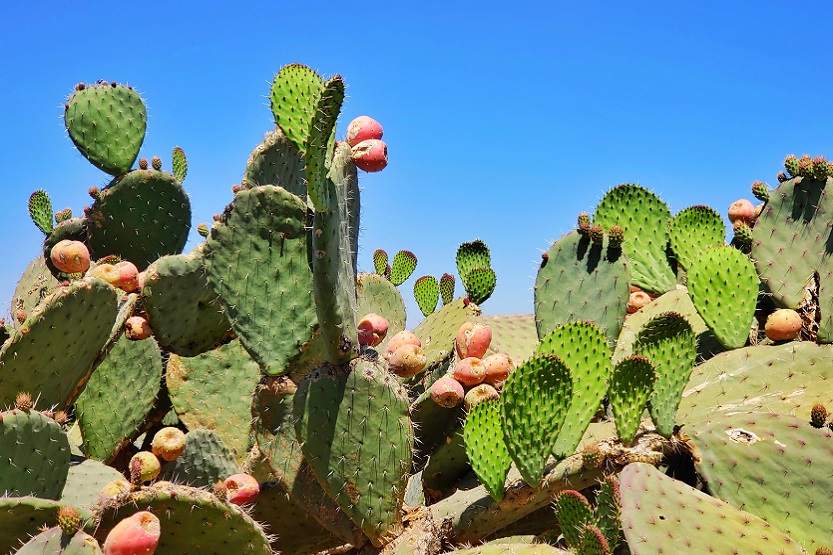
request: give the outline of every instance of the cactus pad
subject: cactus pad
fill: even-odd
[[[398,289],[389,281],[380,275],[371,273],[360,273],[357,277],[357,314],[359,318],[370,313],[378,313],[388,320],[388,331],[386,337],[376,348],[378,352],[383,352],[390,338],[406,328],[406,311],[404,301]]]
[[[417,265],[417,258],[412,252],[405,250],[400,250],[395,254],[392,262],[390,280],[394,285],[399,286],[411,276]]]
[[[172,161],[173,175],[176,180],[181,183],[183,182],[187,174],[188,167],[187,160],[184,150],[181,147],[177,146],[173,148],[172,155]]]
[[[634,439],[639,428],[641,419],[653,390],[654,382],[656,377],[653,367],[647,358],[634,356],[621,359],[615,366],[610,383],[609,393],[610,403],[613,414],[618,436],[623,443],[630,444]]]
[[[439,284],[435,277],[428,275],[418,278],[414,283],[414,296],[417,303],[424,316],[428,316],[436,309],[439,299]]]
[[[511,465],[511,459],[504,442],[501,424],[501,414],[500,401],[496,399],[487,399],[474,407],[467,415],[463,435],[467,455],[472,468],[493,498],[498,502],[502,501],[504,494],[504,484]]]
[[[325,87],[323,79],[314,71],[308,67],[300,64],[290,64],[282,68],[273,81],[270,97],[272,110],[275,122],[289,140],[299,151],[304,152],[309,132],[316,115],[317,102]]]
[[[0,413],[0,450],[0,491],[13,496],[26,496],[30,495],[46,499],[58,499],[66,482],[70,460],[70,446],[66,435],[54,420],[35,410],[23,411],[15,409]]]
[[[452,274],[444,273],[440,279],[439,285],[442,303],[445,305],[449,304],[454,299],[455,283],[455,279]]]
[[[724,244],[726,231],[722,218],[718,212],[708,206],[693,206],[683,210],[674,217],[669,226],[669,240],[670,246],[678,262],[687,271],[703,250],[713,246],[720,246]]]
[[[307,197],[307,190],[304,159],[302,154],[294,144],[290,142],[279,127],[267,133],[262,143],[255,148],[249,158],[241,185],[245,189],[265,185],[275,185],[281,187],[303,199]]]
[[[47,235],[51,234],[53,228],[52,221],[53,213],[51,201],[45,190],[37,190],[31,194],[28,204],[28,208],[30,217],[40,231]]]

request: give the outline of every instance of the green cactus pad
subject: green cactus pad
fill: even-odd
[[[833,216],[833,197],[828,193],[833,187],[833,178],[818,180],[799,177],[781,183],[773,192],[769,201],[758,218],[753,231],[752,256],[764,287],[772,294],[772,299],[778,307],[796,309],[805,298],[807,285],[818,275],[818,297],[820,317],[818,339],[820,343],[833,343],[833,263],[829,224]]]
[[[494,499],[498,502],[502,501],[504,494],[504,484],[511,465],[512,460],[503,439],[503,431],[501,425],[501,408],[499,399],[488,399],[476,405],[467,415],[463,433],[468,459],[475,473]]]
[[[610,249],[605,246],[593,245],[589,239],[574,231],[557,240],[545,255],[538,272],[534,295],[536,324],[539,338],[543,338],[558,325],[577,320],[591,321],[602,329],[609,342],[613,343],[619,335],[627,310],[630,285],[629,266],[620,250]]]
[[[32,538],[16,551],[15,555],[99,555],[103,552],[97,541],[91,536],[85,532],[79,531],[71,536],[65,535],[60,527],[56,526],[45,530]]]
[[[46,264],[43,256],[37,256],[26,268],[15,289],[13,298],[10,306],[14,309],[17,303],[21,304],[24,311],[27,315],[30,314],[37,304],[42,300],[48,296],[49,292],[59,286],[60,282],[54,278]]]
[[[455,283],[455,279],[452,274],[444,273],[441,277],[439,284],[441,298],[443,305],[449,304],[454,299]]]
[[[593,509],[589,502],[580,492],[573,490],[564,490],[555,496],[554,506],[559,525],[568,548],[577,549],[580,544],[585,528],[594,521]]]
[[[221,347],[194,357],[183,357],[171,355],[166,372],[166,380],[171,402],[179,418],[189,430],[209,430],[217,434],[228,447],[237,461],[242,462],[250,446],[249,429],[252,399],[260,377],[259,367],[237,340]]]
[[[743,347],[747,341],[758,298],[758,278],[753,264],[741,251],[729,246],[712,247],[704,252],[693,262],[688,271],[688,287],[692,301],[698,312],[719,341],[729,349]]]
[[[639,332],[633,350],[634,355],[645,357],[651,361],[655,374],[654,386],[649,403],[649,412],[658,432],[667,437],[673,433],[677,409],[696,360],[696,339],[688,321],[679,314],[668,312],[655,317]]]
[[[28,391],[37,394],[39,406],[63,410],[73,403],[89,377],[93,361],[109,337],[116,314],[116,291],[108,284],[95,278],[86,278],[61,287],[41,302],[28,318],[0,348],[0,406],[10,406],[19,391]]]
[[[495,271],[490,268],[475,268],[467,274],[464,281],[467,295],[473,303],[480,304],[486,301],[493,293],[497,283]]]
[[[316,211],[332,209],[327,173],[333,153],[333,138],[336,123],[344,97],[344,82],[340,76],[336,75],[327,82],[318,99],[314,111],[314,116],[309,129],[304,148],[306,167],[307,191],[309,201]],[[349,150],[349,146],[345,143],[343,148]]]
[[[317,478],[342,509],[375,545],[383,545],[401,533],[401,508],[405,492],[406,478],[412,464],[413,430],[408,411],[407,393],[395,377],[388,373],[382,366],[356,359],[348,365],[340,366],[325,365],[309,374],[295,395],[293,412],[297,418],[296,431],[305,457]]]
[[[13,496],[26,496],[30,495],[46,499],[58,499],[66,482],[70,460],[70,448],[67,436],[54,420],[35,410],[25,411],[14,409],[0,413],[0,451],[0,492]]]
[[[62,240],[75,240],[87,243],[87,226],[88,222],[86,218],[72,218],[62,222],[54,227],[52,233],[44,239],[43,252],[44,261],[54,277],[61,280],[67,279],[67,275],[62,272],[55,267],[51,260],[51,251],[54,246]]]
[[[473,318],[473,322],[488,325],[493,333],[487,356],[494,353],[503,353],[507,355],[517,364],[532,356],[539,342],[533,314],[512,314],[510,315],[483,315]]]
[[[245,511],[235,505],[222,502],[213,495],[201,489],[158,481],[155,485],[120,495],[105,502],[97,513],[100,522],[94,536],[101,542],[118,522],[140,510],[148,510],[161,520],[161,537],[154,555],[180,555],[188,553],[199,553],[203,555],[273,555],[266,532]]]
[[[652,393],[656,377],[653,366],[647,358],[634,356],[621,359],[615,366],[609,388],[609,397],[618,436],[623,444],[630,444],[636,436],[642,417]]]
[[[162,378],[162,360],[159,348],[153,340],[133,341],[122,335],[99,364],[91,376],[84,390],[77,399],[75,408],[83,439],[83,450],[87,457],[106,462],[111,462],[121,449],[136,439],[140,429],[152,407],[160,390],[160,382]]]
[[[267,133],[262,143],[258,145],[250,155],[241,185],[245,189],[265,185],[275,185],[283,188],[303,199],[307,198],[307,191],[305,163],[302,153],[293,143],[288,140],[279,127]]]
[[[315,118],[318,101],[325,87],[325,82],[317,73],[308,67],[300,64],[290,64],[282,68],[276,76],[271,87],[271,107],[276,124],[299,151],[304,152],[306,147],[309,132]]]
[[[53,226],[52,222],[53,214],[52,204],[48,195],[45,190],[37,190],[31,194],[28,204],[29,216],[41,232],[48,236],[52,232]]]
[[[181,183],[183,182],[187,174],[188,168],[187,159],[184,151],[181,147],[177,146],[173,148],[172,155],[172,161],[173,175],[176,180]]]
[[[726,232],[722,218],[718,212],[708,206],[693,206],[683,210],[675,216],[671,222],[668,230],[670,246],[678,262],[687,271],[696,258],[706,249],[713,246],[720,246],[724,244]]]
[[[288,372],[290,366],[300,355],[301,348],[310,338],[317,322],[312,294],[313,284],[308,262],[308,239],[306,231],[306,206],[298,197],[278,187],[263,186],[240,191],[226,211],[223,221],[214,225],[204,251],[207,278],[218,294],[226,314],[241,342],[267,375],[278,375]]]
[[[105,172],[115,176],[127,173],[136,159],[145,136],[147,117],[146,108],[139,94],[130,87],[101,83],[78,88],[69,99],[65,107],[64,120],[71,139],[80,152],[95,166]]]
[[[377,249],[374,251],[373,258],[374,270],[376,274],[384,276],[387,272],[388,268],[388,256],[386,252],[382,249]]]
[[[100,194],[87,215],[87,243],[94,259],[115,255],[132,262],[141,270],[163,255],[180,253],[185,245],[190,228],[191,214],[190,202],[181,184],[169,173],[153,170],[135,170],[113,180]]]
[[[577,321],[558,326],[543,338],[535,351],[536,355],[550,355],[558,357],[569,369],[572,382],[572,393],[566,418],[558,434],[553,453],[557,458],[566,458],[574,453],[591,421],[599,410],[608,389],[608,384],[613,368],[610,361],[611,351],[601,330],[592,323]]]
[[[656,555],[667,553],[670,546],[677,546],[690,555],[757,553],[769,555],[805,553],[801,545],[770,524],[755,515],[736,509],[724,501],[716,499],[664,474],[652,466],[644,463],[632,463],[621,472],[622,526],[630,551],[635,555]]]
[[[490,542],[490,543],[470,548],[450,551],[445,555],[569,555],[573,552],[563,550],[551,545],[544,543],[504,543]]]
[[[107,484],[116,480],[124,480],[124,476],[117,470],[98,461],[91,459],[72,459],[66,483],[60,497],[60,502],[66,505],[89,511],[93,510],[99,501],[103,489]]]
[[[186,435],[185,449],[181,455],[175,460],[165,464],[160,475],[160,479],[167,480],[196,487],[204,487],[209,488],[218,482],[230,476],[242,472],[229,449],[222,440],[213,431],[197,429],[189,431]]]
[[[464,430],[460,428],[458,418],[456,428],[448,437],[429,453],[428,463],[424,466],[420,480],[423,493],[428,495],[429,500],[438,500],[448,496],[460,487],[461,479],[472,472],[474,463],[469,460],[468,454],[469,450],[464,438]],[[488,462],[480,461],[481,465],[484,475],[475,473],[484,485],[491,479],[491,486],[486,484],[486,489],[496,499],[503,496],[503,488],[504,482],[497,477],[499,470],[495,469],[492,475],[488,475],[489,471],[482,467]],[[492,445],[481,445],[482,454],[491,449]],[[507,473],[512,461],[506,452],[507,466]],[[503,445],[502,431],[499,427],[495,429],[500,435],[500,441]],[[470,437],[469,441],[470,445],[474,440]],[[457,412],[443,409],[447,412]]]
[[[469,289],[467,277],[471,271],[477,268],[491,268],[491,262],[490,252],[487,245],[481,240],[478,239],[474,241],[461,244],[458,248],[455,258],[458,272],[465,289]]]
[[[692,428],[691,438],[698,452],[697,469],[705,481],[711,494],[733,505],[753,513],[779,528],[806,547],[811,553],[820,546],[829,545],[833,532],[833,523],[819,515],[833,514],[833,478],[826,463],[833,452],[833,431],[815,429],[804,420],[793,416],[770,413],[722,415],[706,426],[699,425]]]
[[[454,344],[458,330],[463,324],[479,314],[479,309],[472,303],[468,303],[464,298],[459,298],[425,318],[412,332],[420,339],[427,360],[426,371],[434,370],[446,360],[454,351]]]
[[[414,283],[414,296],[417,303],[424,316],[427,316],[435,310],[439,301],[439,284],[436,278],[429,275],[418,278]]]
[[[594,512],[596,525],[606,539],[608,546],[615,547],[619,542],[621,527],[621,506],[620,485],[618,479],[613,476],[607,476],[601,483],[596,495],[596,507]]]
[[[41,530],[58,525],[58,512],[65,504],[57,501],[33,497],[10,497],[0,496],[0,553],[12,553]],[[82,518],[86,520],[91,517],[90,511],[80,510]]]
[[[155,339],[164,350],[183,356],[192,357],[213,349],[231,340],[233,336],[231,326],[213,289],[206,278],[203,255],[199,248],[187,254],[170,255],[159,258],[148,267],[142,291],[143,303]]]
[[[384,340],[375,349],[383,353],[391,337],[404,330],[406,325],[406,311],[404,301],[398,289],[389,281],[380,275],[371,273],[360,273],[357,277],[357,314],[359,319],[370,313],[378,313],[388,320],[388,331]]]
[[[391,268],[390,280],[394,285],[399,286],[411,276],[415,269],[418,262],[417,258],[412,252],[405,250],[399,250],[394,256]]]
[[[510,374],[501,393],[504,440],[511,457],[526,482],[532,486],[537,486],[542,478],[547,459],[555,446],[555,442],[568,410],[573,389],[570,371],[566,364],[557,357],[549,355],[538,355],[524,362]]]
[[[646,291],[657,294],[663,293],[674,288],[676,281],[675,275],[667,260],[666,251],[668,243],[668,228],[671,221],[671,213],[666,204],[655,194],[640,186],[632,184],[624,184],[615,187],[606,193],[598,205],[594,214],[594,223],[602,226],[605,232],[615,225],[623,227],[625,239],[622,248],[629,262],[633,283]]]

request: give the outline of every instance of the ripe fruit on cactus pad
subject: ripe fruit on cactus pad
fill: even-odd
[[[388,343],[386,349],[385,358],[389,360],[391,356],[396,350],[405,345],[413,345],[421,347],[421,342],[415,334],[407,330],[403,330],[392,337]]]
[[[346,139],[349,145],[352,147],[363,141],[371,139],[381,139],[383,135],[383,130],[381,125],[375,120],[367,116],[359,116],[349,123],[346,134]]]
[[[430,394],[433,401],[439,405],[446,408],[452,408],[456,406],[463,400],[465,393],[462,384],[453,378],[448,376],[443,376],[434,382],[430,389]]]
[[[755,218],[755,208],[751,201],[744,199],[740,199],[731,204],[728,210],[728,215],[729,219],[733,224],[737,221],[741,221],[748,224],[752,222]]]
[[[800,316],[795,310],[787,309],[778,309],[768,317],[765,326],[765,332],[767,337],[773,341],[792,340],[798,335],[802,327],[802,321]]]
[[[239,473],[231,476],[225,479],[223,483],[225,487],[226,498],[230,504],[241,505],[253,502],[260,492],[259,482],[253,477],[244,473]]]
[[[161,524],[159,518],[147,511],[140,511],[121,521],[110,531],[103,546],[104,555],[152,555],[158,546],[161,534]]]
[[[141,316],[133,316],[128,318],[125,324],[125,334],[129,340],[141,340],[146,339],[151,336],[152,331],[148,322],[147,319]]]
[[[165,427],[158,431],[154,436],[151,445],[152,452],[159,458],[168,461],[172,461],[178,458],[184,452],[186,439],[184,432],[177,428],[173,427]]]
[[[460,361],[454,368],[454,378],[465,386],[471,387],[479,384],[483,382],[486,376],[486,368],[482,360],[476,357],[467,357]]]
[[[482,383],[469,390],[465,396],[465,407],[466,411],[470,411],[477,405],[487,399],[499,399],[499,394],[495,388],[488,384]]]
[[[358,336],[359,344],[363,346],[374,347],[378,346],[384,339],[387,333],[389,325],[387,319],[380,315],[375,313],[369,313],[361,319],[357,325],[358,331]]]
[[[482,360],[486,374],[483,382],[492,385],[500,389],[508,377],[510,373],[514,368],[514,363],[509,356],[504,353],[496,353],[487,357]]]
[[[370,139],[361,142],[352,147],[352,159],[357,167],[367,172],[378,172],[385,168],[388,162],[387,146],[384,141],[376,139]]]
[[[396,375],[403,378],[410,378],[422,371],[427,363],[427,359],[421,347],[413,344],[405,344],[394,351],[388,358],[389,370]]]
[[[85,244],[79,241],[67,240],[62,240],[55,244],[50,252],[50,257],[53,264],[61,271],[67,273],[82,273],[88,271],[90,264],[90,254],[88,249]]]
[[[458,331],[455,345],[458,356],[462,359],[470,357],[482,358],[488,349],[491,342],[492,336],[491,328],[487,325],[468,321],[461,326]]]

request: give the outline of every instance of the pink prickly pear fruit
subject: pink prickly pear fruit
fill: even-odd
[[[499,399],[499,392],[491,385],[483,383],[469,390],[465,396],[464,401],[466,411],[470,411],[474,406],[487,399]]]
[[[385,358],[389,359],[392,354],[399,348],[405,345],[413,345],[421,347],[421,342],[417,336],[408,330],[403,330],[392,337],[388,343],[386,349]]]
[[[113,285],[129,293],[131,293],[139,289],[139,272],[137,267],[132,262],[126,261],[122,261],[115,264],[114,268],[118,273],[117,282]]]
[[[186,442],[185,434],[180,429],[173,427],[165,427],[158,431],[154,436],[151,445],[151,449],[154,455],[163,460],[168,461],[172,461],[178,458],[185,450]]]
[[[363,346],[374,347],[378,346],[385,339],[389,325],[387,319],[380,315],[375,313],[371,313],[364,316],[357,325],[358,331],[358,336],[359,344]]]
[[[352,147],[363,141],[373,139],[381,139],[383,135],[383,130],[381,125],[375,120],[367,116],[359,116],[351,121],[348,125],[346,135],[347,142]]]
[[[514,368],[514,364],[510,357],[504,353],[496,353],[487,357],[482,360],[485,371],[484,383],[490,384],[497,389],[500,389]]]
[[[433,383],[430,389],[430,394],[433,401],[439,405],[446,408],[452,408],[458,405],[463,399],[465,395],[464,389],[461,383],[449,376],[443,376]]]
[[[53,246],[50,252],[50,258],[55,267],[62,272],[69,273],[84,273],[90,268],[90,254],[88,249],[85,244],[79,241],[66,240],[62,240]]]
[[[128,318],[125,324],[125,333],[128,339],[133,340],[141,340],[146,339],[152,335],[152,331],[148,322],[147,319],[141,316],[133,316]]]
[[[482,360],[476,357],[467,357],[458,362],[454,369],[453,374],[454,378],[466,387],[471,387],[479,384],[483,382],[486,376],[486,368]]]
[[[765,326],[765,333],[768,338],[774,341],[778,341],[791,340],[797,337],[802,327],[802,321],[800,315],[795,310],[787,309],[779,309],[772,313],[767,319]]]
[[[380,171],[386,167],[388,162],[387,146],[384,141],[376,139],[369,139],[360,142],[352,147],[352,153],[351,158],[357,167],[367,172],[376,172]]]
[[[137,280],[138,284],[137,289],[138,293],[139,291],[140,293],[144,286],[147,275],[147,270],[138,273]]]
[[[132,483],[137,484],[153,480],[158,477],[161,470],[161,464],[158,458],[153,453],[146,451],[140,451],[133,456],[129,463],[129,467]]]
[[[233,475],[225,479],[223,483],[225,487],[225,494],[228,502],[237,505],[241,505],[253,502],[260,492],[259,482],[253,477],[244,473]]]
[[[140,511],[119,522],[109,533],[103,546],[103,555],[153,555],[157,548],[161,535],[161,524],[159,518],[147,511]]]
[[[389,370],[396,375],[403,378],[409,378],[414,376],[423,370],[427,363],[427,359],[420,346],[411,344],[406,344],[401,346],[392,353],[388,359]]]
[[[632,314],[649,304],[652,300],[649,294],[641,290],[637,290],[630,293],[627,309],[628,314]]]
[[[487,325],[468,321],[461,326],[458,331],[455,342],[457,354],[460,359],[471,357],[482,358],[488,349],[491,342],[492,336],[491,328]]]
[[[731,223],[734,223],[739,220],[749,224],[753,222],[755,218],[755,208],[751,201],[744,199],[740,199],[730,205],[728,211],[728,216]]]

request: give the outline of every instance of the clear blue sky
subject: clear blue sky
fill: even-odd
[[[233,198],[229,187],[240,180],[248,155],[273,124],[266,98],[272,76],[284,63],[305,63],[328,76],[339,72],[348,84],[348,96],[340,123],[341,134],[351,118],[367,113],[383,123],[391,161],[385,172],[363,176],[361,267],[370,270],[373,249],[411,249],[420,259],[416,274],[402,286],[412,326],[422,318],[410,293],[416,276],[455,272],[454,257],[458,244],[481,237],[490,246],[499,286],[483,307],[487,314],[532,312],[532,287],[541,251],[572,226],[578,211],[592,210],[603,192],[621,182],[637,182],[660,193],[675,213],[692,204],[709,204],[724,214],[731,201],[750,196],[749,184],[758,178],[773,184],[786,153],[833,156],[833,72],[830,36],[832,2],[514,2],[401,3],[391,2],[138,2],[2,2],[0,6],[0,160],[4,195],[0,210],[6,232],[0,275],[0,309],[7,310],[17,277],[40,250],[42,235],[28,219],[26,202],[33,189],[46,188],[56,209],[68,206],[80,214],[90,185],[103,186],[109,180],[75,151],[62,126],[62,104],[77,82],[104,79],[131,84],[144,95],[149,109],[148,132],[141,156],[161,155],[168,168],[172,146],[181,145],[188,155],[189,173],[184,185],[192,197],[193,224],[210,221]]]

